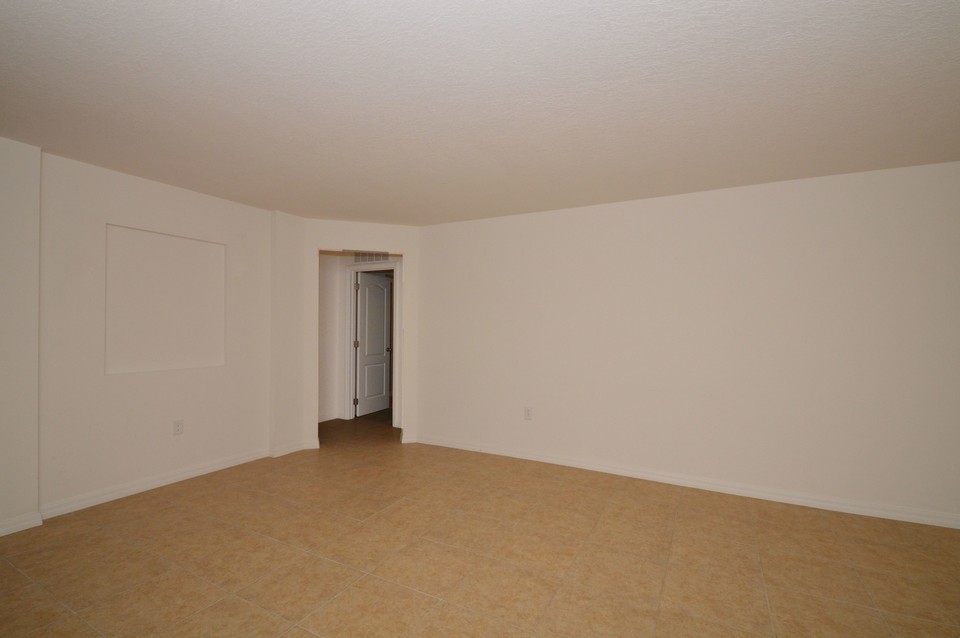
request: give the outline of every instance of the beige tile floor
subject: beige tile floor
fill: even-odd
[[[99,636],[476,637],[830,637],[960,637],[960,531],[829,512],[684,488],[553,465],[416,444],[400,445],[392,428],[375,422],[338,422],[321,428],[322,449],[257,461],[49,520],[40,527],[0,538],[0,636]]]

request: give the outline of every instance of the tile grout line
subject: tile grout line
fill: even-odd
[[[672,561],[673,547],[677,531],[676,522],[679,512],[674,512],[667,552],[667,563],[663,570],[661,577],[660,587],[658,595],[657,606],[655,617],[654,637],[659,633],[662,609],[663,609],[663,595],[665,588],[667,578]],[[679,502],[675,507],[679,510]]]
[[[841,538],[835,526],[828,523],[830,531],[837,543],[844,548],[844,563],[848,568],[853,570],[856,574],[860,585],[866,593],[872,604],[872,608],[878,615],[889,636],[893,638],[895,634],[884,612],[879,606],[877,599],[870,587],[868,587],[863,575],[863,571],[860,566],[853,562],[845,543]],[[821,513],[821,518],[825,518]]]

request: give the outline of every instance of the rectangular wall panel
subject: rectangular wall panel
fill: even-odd
[[[106,225],[106,299],[105,372],[111,374],[205,367],[224,365],[225,359],[225,269],[226,247],[222,244],[114,225]]]

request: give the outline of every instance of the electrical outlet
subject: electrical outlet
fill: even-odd
[[[179,435],[183,434],[184,430],[184,419],[178,419],[173,422],[173,435]]]
[[[524,407],[524,420],[531,421],[533,420],[533,416],[532,407]]]

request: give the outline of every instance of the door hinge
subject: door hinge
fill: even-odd
[[[360,341],[356,340],[354,342],[354,349],[359,348],[359,342]]]
[[[353,401],[353,405],[356,406],[357,406],[359,402],[358,398],[354,398]]]
[[[354,289],[357,291],[359,291],[360,287],[360,285],[358,282],[354,284]]]

